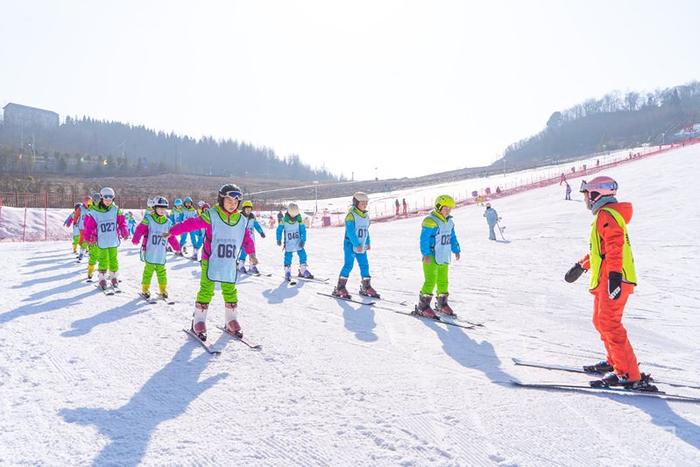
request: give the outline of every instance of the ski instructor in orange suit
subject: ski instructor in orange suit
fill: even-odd
[[[575,282],[584,271],[590,271],[591,275],[589,288],[594,297],[593,324],[598,331],[605,346],[607,354],[606,360],[584,367],[585,372],[603,374],[601,379],[589,382],[594,387],[622,386],[627,389],[646,391],[657,391],[656,387],[651,384],[652,378],[648,375],[640,373],[636,357],[622,322],[624,307],[637,282],[631,247],[626,225],[631,221],[633,211],[632,204],[627,202],[618,202],[615,196],[619,185],[614,179],[600,175],[589,182],[582,181],[580,191],[584,196],[587,207],[594,215],[590,236],[590,252],[570,269],[565,276],[566,282]]]

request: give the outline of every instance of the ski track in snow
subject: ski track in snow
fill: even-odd
[[[199,263],[171,257],[168,264],[169,291],[176,305],[148,304],[137,297],[142,269],[136,248],[125,242],[119,250],[123,294],[107,297],[84,279],[86,262],[75,264],[68,242],[0,243],[0,252],[5,259],[0,308],[0,465],[418,465],[700,465],[700,405],[603,394],[548,392],[511,387],[509,380],[583,383],[589,377],[511,365],[510,357],[575,364],[602,358],[602,346],[591,322],[592,296],[588,295],[585,276],[572,286],[563,282],[563,273],[586,252],[591,218],[581,203],[562,201],[563,189],[556,185],[494,202],[505,223],[509,243],[489,242],[481,208],[470,206],[453,212],[463,254],[450,268],[451,299],[457,312],[466,319],[485,323],[485,327],[467,330],[316,295],[317,291],[329,292],[342,264],[342,229],[310,229],[307,245],[310,269],[320,277],[330,277],[329,285],[301,281],[293,288],[282,281],[281,253],[270,237],[257,240],[260,268],[272,277],[244,277],[239,285],[240,317],[247,336],[264,346],[261,352],[251,351],[214,328],[223,320],[223,302],[218,290],[209,312],[209,337],[224,353],[213,357],[180,331],[189,323],[199,278]],[[635,213],[629,229],[641,283],[627,305],[625,324],[642,367],[660,378],[699,383],[699,302],[697,296],[700,216],[693,176],[700,172],[700,147],[688,147],[609,171],[621,184],[620,198],[634,203]],[[390,300],[407,300],[408,306],[378,304],[409,312],[422,282],[418,244],[419,218],[373,225],[370,266],[377,290]],[[356,296],[359,280],[357,268],[349,281],[350,292]],[[675,387],[673,392],[700,393]],[[649,187],[650,179],[664,188]]]

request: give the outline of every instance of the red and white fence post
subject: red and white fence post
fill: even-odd
[[[27,200],[25,200],[24,215],[23,230],[22,239],[23,243],[26,239],[26,235],[27,215]]]
[[[45,192],[44,201],[45,206],[44,207],[44,211],[45,217],[44,215],[45,227],[45,236],[44,240],[46,241],[48,238],[48,224],[47,220],[48,200],[48,192]]]

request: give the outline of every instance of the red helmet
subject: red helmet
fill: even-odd
[[[618,186],[617,182],[610,177],[604,176],[594,177],[589,183],[583,180],[579,191],[583,193],[589,193],[589,197],[592,203],[594,203],[600,198],[604,196],[613,196],[617,193]]]

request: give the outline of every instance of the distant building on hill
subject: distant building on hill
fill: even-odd
[[[9,125],[27,127],[57,128],[59,125],[59,115],[55,112],[31,107],[13,103],[9,103],[3,108],[4,112],[4,124]]]

